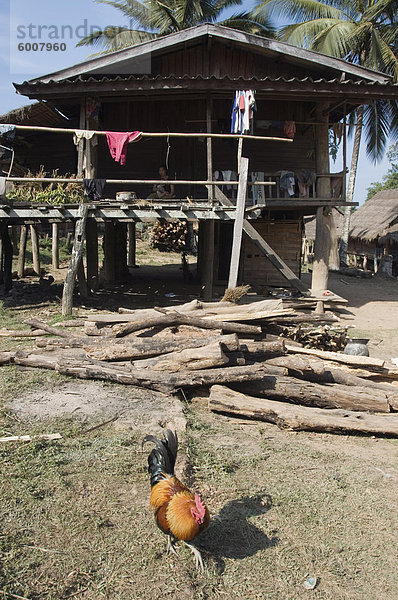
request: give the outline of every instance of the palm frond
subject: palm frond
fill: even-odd
[[[351,21],[339,21],[333,23],[318,34],[315,39],[313,45],[313,49],[322,53],[340,58],[346,58],[349,53],[349,49],[347,46],[346,41],[350,34],[357,26]]]
[[[223,21],[218,22],[218,24],[240,30],[251,34],[274,38],[276,34],[275,27],[271,24],[270,20],[262,17],[252,18],[251,12],[241,12],[235,14]]]
[[[391,111],[391,106],[389,102],[384,100],[378,100],[373,103],[364,107],[364,129],[366,141],[366,150],[369,157],[375,163],[383,158],[390,130],[390,126],[392,118]]]
[[[349,17],[341,8],[345,3],[331,0],[328,3],[316,0],[261,0],[252,12],[254,17],[263,14],[268,17],[272,17],[276,15],[284,20],[288,19],[296,22],[301,21],[306,21],[318,19],[345,19]]]

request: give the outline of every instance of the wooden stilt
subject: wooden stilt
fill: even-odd
[[[128,274],[127,259],[127,224],[122,222],[115,222],[115,256],[116,262],[115,267],[116,277],[117,281],[121,281],[125,280]]]
[[[116,277],[116,262],[115,255],[116,257],[115,246],[116,248],[115,239],[115,227],[113,222],[109,221],[105,222],[105,226],[103,242],[104,258],[103,264],[104,280],[106,282],[111,282],[115,281]]]
[[[20,235],[19,226],[14,224],[11,228],[11,238],[13,249],[13,255],[18,255],[18,243]]]
[[[208,220],[206,221],[202,221],[203,234],[202,238],[203,242],[203,251],[201,256],[202,268],[202,276],[201,280],[203,288],[203,298],[206,302],[212,300],[213,294],[214,263],[214,220]]]
[[[87,285],[92,291],[96,291],[98,288],[98,228],[96,220],[91,218],[87,220],[86,227],[86,252],[87,274]]]
[[[59,227],[58,223],[52,223],[52,267],[55,269],[59,269]]]
[[[30,225],[30,229],[31,239],[32,250],[33,268],[35,273],[40,277],[41,272],[40,261],[39,238],[38,234],[37,225]]]
[[[84,266],[83,257],[79,260],[77,271],[77,278],[79,290],[79,292],[82,298],[87,298],[89,294],[89,292],[86,278]]]
[[[88,204],[81,204],[79,208],[78,217],[75,228],[75,235],[71,260],[66,277],[64,285],[62,301],[62,312],[63,316],[72,314],[73,302],[73,295],[75,280],[78,272],[79,264],[82,260],[85,235],[85,228],[88,210]]]
[[[2,269],[3,275],[4,291],[7,292],[12,288],[12,270],[13,250],[13,246],[10,237],[7,224],[0,224],[0,230],[2,242]]]
[[[1,233],[0,234],[0,284],[3,284],[4,280],[4,260],[3,243]],[[1,226],[0,229],[1,231]]]
[[[128,225],[128,267],[136,267],[136,222],[129,222]]]
[[[328,207],[318,207],[316,215],[316,232],[312,278],[312,291],[318,294],[326,290],[328,286],[328,273],[331,248],[331,230],[332,226],[331,221],[331,209]],[[317,173],[329,173],[330,169],[329,160],[329,145],[328,128],[329,116],[327,110],[327,105],[319,104],[316,110],[316,121],[323,124],[316,125],[316,137],[315,141],[316,161],[316,169]],[[317,197],[331,197],[330,177],[318,177],[316,184]],[[323,303],[318,302],[316,312],[323,312]]]
[[[25,273],[26,246],[27,242],[27,228],[26,224],[21,226],[20,237],[19,249],[18,260],[18,264],[17,269],[18,277],[23,277]]]
[[[228,288],[234,288],[237,284],[241,249],[244,215],[247,191],[248,171],[248,166],[249,160],[246,158],[241,158],[241,168],[239,178],[239,183],[236,208],[236,215],[234,224],[233,239],[229,275]]]

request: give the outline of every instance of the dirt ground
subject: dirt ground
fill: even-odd
[[[398,441],[391,439],[282,431],[270,424],[233,419],[208,412],[206,399],[172,397],[128,386],[72,380],[49,371],[0,367],[0,436],[60,432],[62,441],[0,445],[1,476],[0,481],[0,596],[25,600],[170,599],[183,600],[250,599],[285,600],[395,600],[398,596],[396,558],[398,551]],[[204,575],[196,571],[189,551],[181,547],[178,557],[165,555],[165,538],[156,528],[148,507],[149,485],[146,469],[147,449],[141,450],[141,438],[147,433],[160,433],[163,427],[176,428],[182,440],[178,474],[207,502],[212,516],[210,528],[197,540],[206,564]],[[366,280],[331,274],[330,289],[350,300],[347,310],[341,314],[342,322],[353,326],[354,336],[369,337],[370,355],[385,358],[398,356],[398,282],[379,279]],[[182,282],[178,258],[170,256],[169,265],[159,276],[156,255],[147,256],[144,249],[131,283],[103,292],[76,309],[76,316],[121,305],[132,307],[177,302],[198,295],[198,285]],[[55,322],[60,318],[56,286],[45,302],[39,288],[25,297],[15,292],[0,312],[3,327],[23,327],[22,319],[31,314]],[[315,590],[305,590],[304,583],[308,577],[316,577]],[[26,346],[26,342],[2,342],[2,349]]]

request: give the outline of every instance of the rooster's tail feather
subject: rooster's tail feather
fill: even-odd
[[[147,442],[153,442],[156,446],[150,453],[148,457],[148,471],[150,474],[151,487],[160,481],[165,478],[165,474],[170,475],[174,475],[174,468],[176,460],[178,447],[178,438],[176,433],[168,429],[165,433],[165,437],[160,440],[152,435],[148,435],[143,439],[142,446]]]

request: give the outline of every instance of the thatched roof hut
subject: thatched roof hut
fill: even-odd
[[[365,203],[356,211],[352,214],[351,223],[350,238],[370,242],[383,238],[390,237],[398,240],[398,188],[382,190]]]
[[[315,240],[316,228],[316,218],[313,214],[312,216],[304,217],[305,238],[310,241]],[[337,235],[338,239],[341,236],[344,222],[344,214],[337,209],[333,211],[333,216]]]

